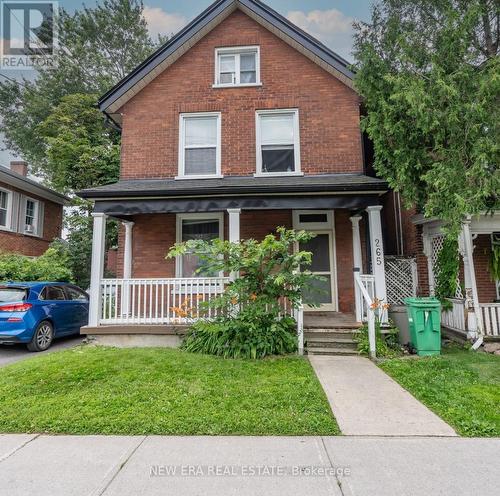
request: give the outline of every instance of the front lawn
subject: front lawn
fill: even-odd
[[[84,346],[20,362],[0,369],[0,432],[39,432],[85,434],[264,435],[339,435],[339,430],[322,389],[308,361],[294,356],[255,361],[245,360],[230,360],[169,349],[121,349]]]
[[[409,358],[388,360],[379,366],[416,397],[451,425],[460,434],[466,436],[500,436],[500,357],[478,352],[469,351],[455,347],[445,347],[442,356],[413,359]]]

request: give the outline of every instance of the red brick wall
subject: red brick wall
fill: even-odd
[[[39,256],[43,254],[54,239],[61,236],[62,224],[62,217],[63,209],[61,205],[23,191],[6,184],[0,182],[0,187],[26,195],[34,199],[39,200],[44,203],[44,214],[43,233],[42,237],[31,236],[19,233],[0,230],[0,251],[17,253],[29,256]]]
[[[342,312],[354,312],[354,293],[353,270],[354,263],[353,260],[352,235],[352,224],[349,218],[351,214],[345,210],[335,210],[335,217],[336,256],[337,274],[337,282],[339,309]],[[363,230],[361,224],[359,229]]]
[[[150,178],[173,177],[178,174],[178,142],[179,112],[218,111],[222,112],[222,171],[224,175],[252,175],[256,168],[255,145],[255,109],[299,108],[302,171],[308,174],[362,171],[361,140],[359,126],[359,98],[355,92],[240,11],[236,11],[122,107],[123,120],[121,178]],[[261,73],[262,87],[213,89],[215,47],[259,45],[261,50]]]
[[[495,301],[496,297],[496,287],[490,276],[489,265],[491,250],[491,236],[487,234],[480,235],[473,241],[474,245],[474,253],[473,253],[475,273],[479,299],[481,303],[486,303]]]
[[[133,238],[133,260],[132,277],[137,278],[175,277],[175,262],[171,260],[165,260],[165,255],[176,240],[176,216],[172,214],[158,214],[156,215],[139,215],[134,217]],[[353,266],[352,249],[352,226],[349,218],[350,212],[342,210],[335,210],[335,217],[337,268],[337,277],[340,311],[347,312],[354,312],[354,291],[352,270]],[[266,235],[275,231],[278,226],[292,227],[292,212],[288,210],[272,210],[268,211],[242,211],[240,220],[241,224],[240,229],[242,239],[252,238],[260,240]],[[124,232],[122,228],[119,235],[118,264],[117,270],[120,277],[123,273],[123,250]],[[226,215],[224,222],[226,239],[228,220]],[[363,243],[366,236],[362,235]]]

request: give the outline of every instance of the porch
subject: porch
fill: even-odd
[[[94,335],[117,334],[136,334],[140,325],[155,334],[178,334],[178,330],[201,318],[215,318],[215,313],[204,304],[222,293],[231,280],[230,274],[212,274],[208,277],[199,277],[196,271],[200,264],[197,257],[190,254],[167,261],[164,257],[173,243],[193,239],[227,239],[232,242],[250,238],[259,239],[275,231],[278,226],[313,231],[317,236],[299,249],[313,252],[312,272],[324,277],[318,296],[306,295],[311,301],[304,301],[305,310],[315,311],[306,303],[316,303],[320,312],[330,312],[330,319],[344,315],[354,324],[368,319],[373,297],[386,301],[382,224],[378,199],[382,191],[373,192],[372,187],[381,188],[378,179],[364,192],[348,193],[344,184],[341,193],[324,192],[325,184],[317,182],[308,186],[308,194],[290,196],[293,190],[290,186],[309,182],[304,178],[294,178],[285,192],[250,197],[242,194],[240,198],[216,195],[161,200],[144,197],[119,201],[93,197],[95,202],[90,299],[89,324],[81,333]],[[118,255],[120,270],[116,278],[103,278],[106,222],[110,217],[122,223]],[[293,315],[297,323],[299,339],[302,348],[304,308],[293,310],[287,302],[282,301],[283,314]],[[181,181],[193,183],[209,191],[213,181]],[[323,176],[323,182],[338,181],[338,177]],[[266,182],[266,186],[276,189],[272,184]],[[373,274],[367,271],[373,266]]]
[[[500,244],[500,211],[468,218],[463,224],[458,241],[461,264],[457,282],[456,293],[453,298],[449,298],[451,309],[442,313],[442,326],[451,337],[464,340],[469,339],[479,340],[478,345],[484,340],[500,340],[500,281],[491,276],[489,261],[493,247]],[[442,221],[418,219],[416,223],[422,224],[423,228],[422,233],[424,245],[424,253],[427,258],[429,293],[434,295],[434,288],[437,275],[437,257],[443,245]]]

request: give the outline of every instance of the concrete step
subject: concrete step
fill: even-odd
[[[349,349],[344,348],[332,347],[306,347],[306,351],[308,355],[335,355],[352,356],[356,356],[358,355],[357,351]]]
[[[328,329],[304,329],[304,339],[328,338],[335,339],[348,339],[352,340],[355,336],[355,332],[351,329],[334,329],[336,330]]]
[[[362,324],[355,322],[336,322],[332,320],[326,319],[304,319],[304,327],[310,329],[358,329]]]
[[[308,348],[339,348],[346,349],[357,350],[357,343],[352,340],[344,339],[317,338],[315,339],[310,339],[306,340],[305,346]]]

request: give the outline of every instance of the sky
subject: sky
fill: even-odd
[[[348,61],[352,61],[352,24],[354,20],[369,20],[372,0],[263,0],[270,6],[300,27],[317,38]],[[150,32],[154,37],[158,34],[174,34],[211,4],[213,0],[143,0],[145,8],[144,13]],[[70,12],[82,7],[82,0],[59,0],[59,6]],[[0,150],[0,165],[6,165],[14,158],[8,150]],[[1,72],[11,77],[16,77],[13,72],[8,70]],[[86,7],[92,7],[96,1],[85,1]],[[31,71],[23,71],[28,78]]]

